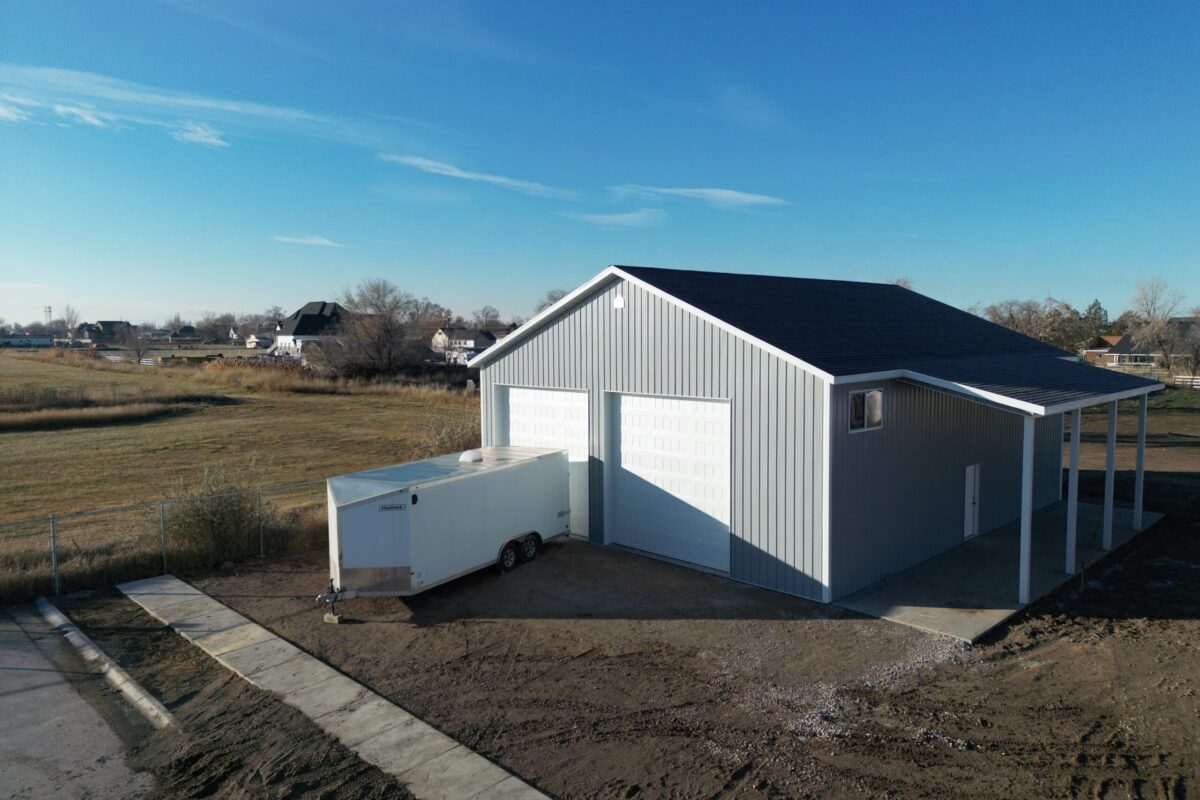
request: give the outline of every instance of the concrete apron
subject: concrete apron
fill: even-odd
[[[974,643],[1024,607],[1017,602],[1020,537],[1019,523],[1014,522],[973,538],[952,549],[837,601],[843,608]],[[1077,576],[1065,572],[1066,501],[1060,501],[1033,513],[1030,597],[1033,602]],[[1101,505],[1078,503],[1077,556],[1086,569],[1111,552],[1100,548],[1103,513]],[[1114,508],[1113,550],[1134,538],[1131,509]],[[1161,520],[1163,514],[1143,512],[1143,529]]]
[[[153,616],[168,625],[223,665],[254,685],[272,693],[299,710],[366,761],[401,780],[418,799],[514,798],[530,800],[546,797],[516,777],[343,674],[171,575],[119,585],[119,589]]]

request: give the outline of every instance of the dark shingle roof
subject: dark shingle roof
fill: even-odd
[[[680,300],[835,377],[901,370],[1043,408],[1154,386],[1157,382],[1077,362],[1072,354],[894,284],[717,273],[642,267],[617,268]]]
[[[321,335],[330,326],[339,321],[345,309],[336,303],[320,301],[313,301],[306,304],[287,318],[280,320],[278,334],[298,336],[310,336]]]
[[[900,369],[917,360],[973,357],[1016,352],[1063,356],[1068,353],[897,285],[834,280],[748,275],[623,266],[618,268],[705,312],[834,376]]]

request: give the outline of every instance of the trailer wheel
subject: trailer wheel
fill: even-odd
[[[506,573],[514,569],[518,562],[518,550],[516,546],[513,542],[509,542],[502,548],[498,561],[498,565],[501,573]]]
[[[539,548],[540,543],[537,534],[531,534],[524,539],[520,544],[519,555],[522,562],[530,562],[536,558]]]

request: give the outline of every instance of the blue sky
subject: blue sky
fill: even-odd
[[[918,290],[957,305],[1051,295],[1082,305],[1097,296],[1114,313],[1124,307],[1139,279],[1158,274],[1200,305],[1200,4],[583,2],[397,3],[62,2],[7,0],[0,7],[0,317],[37,320],[44,305],[72,304],[87,318],[161,319],[175,312],[248,311],[330,297],[359,278],[381,276],[465,314],[487,302],[509,315],[527,315],[546,288],[575,286],[612,262],[871,280],[908,276]]]

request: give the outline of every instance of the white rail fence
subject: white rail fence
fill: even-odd
[[[1177,376],[1179,375],[1173,377],[1173,385],[1178,386],[1200,389],[1200,376]]]

